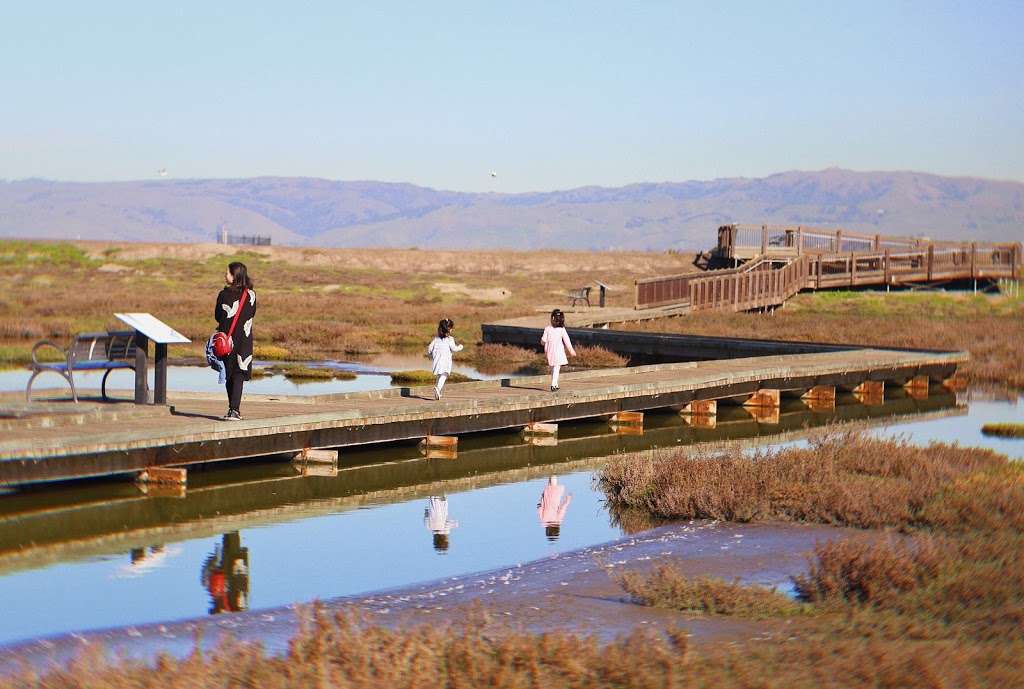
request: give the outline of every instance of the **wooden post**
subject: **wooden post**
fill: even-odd
[[[833,410],[835,407],[836,394],[834,386],[826,385],[818,385],[811,388],[801,396],[801,400],[807,407],[813,411],[824,411]]]
[[[155,349],[155,374],[154,397],[153,403],[156,405],[162,405],[166,404],[167,398],[167,343],[156,343],[154,347]]]
[[[972,279],[977,279],[976,267],[976,263],[977,249],[976,242],[971,242],[971,252],[970,263],[971,275]],[[976,290],[976,282],[975,284],[975,292]]]
[[[837,230],[834,236],[834,240],[833,253],[842,253],[842,230]]]
[[[803,237],[802,226],[798,226],[797,231],[797,254],[802,256],[803,252]]]
[[[765,389],[761,388],[750,396],[743,404],[744,407],[771,407],[778,408],[780,405],[780,391],[776,389]]]
[[[643,423],[644,416],[643,412],[629,411],[621,411],[614,414],[609,420],[609,424],[638,425],[642,425]]]
[[[764,256],[767,252],[768,240],[768,236],[767,225],[762,225],[761,250],[761,255]]]
[[[297,462],[320,463],[337,463],[339,456],[339,451],[335,450],[314,449],[306,448],[301,451],[293,454],[293,461]]]
[[[927,254],[927,280],[932,282],[933,276],[934,244],[930,243],[928,247]]]
[[[140,332],[136,331],[135,339],[136,343],[135,368],[135,404],[148,404],[148,337]]]
[[[883,261],[884,281],[887,286],[890,284],[891,280],[890,252],[891,250],[887,249],[884,252]]]
[[[523,432],[526,435],[556,435],[558,430],[558,425],[553,423],[549,423],[533,422],[524,427]]]
[[[716,428],[717,422],[717,415],[683,415],[682,418],[683,422],[691,427],[705,429],[712,429]]]
[[[880,250],[881,244],[880,235],[875,233],[873,243],[873,249],[876,253]]]
[[[854,286],[856,282],[856,258],[855,254],[851,251],[849,261],[850,259],[850,285]]]
[[[884,403],[884,381],[865,381],[854,388],[854,396],[862,403],[868,405],[880,405]]]
[[[683,407],[679,414],[686,416],[715,416],[717,413],[717,400],[694,400]]]
[[[454,436],[437,436],[429,435],[421,441],[420,446],[427,448],[435,448],[452,449],[457,448],[458,438]]]
[[[137,474],[136,480],[141,483],[151,483],[184,484],[187,482],[187,469],[180,467],[148,467]]]

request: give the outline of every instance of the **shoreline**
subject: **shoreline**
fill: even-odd
[[[806,571],[806,554],[820,541],[842,537],[857,530],[836,527],[778,522],[749,524],[689,521],[656,527],[623,538],[529,562],[408,586],[319,601],[328,615],[345,610],[363,612],[367,623],[393,628],[460,624],[480,603],[494,621],[505,622],[512,628],[535,632],[561,630],[608,640],[649,625],[659,629],[682,625],[695,643],[708,644],[771,638],[784,632],[788,621],[697,615],[633,604],[608,573],[623,568],[645,571],[661,558],[672,557],[686,575],[711,576],[789,590],[789,577]],[[27,667],[38,672],[61,665],[84,652],[101,647],[110,659],[121,657],[151,661],[161,652],[183,657],[194,649],[198,637],[203,650],[212,648],[226,638],[262,644],[269,654],[283,653],[312,602],[223,615],[71,633],[18,641],[0,647],[0,676],[12,675]]]

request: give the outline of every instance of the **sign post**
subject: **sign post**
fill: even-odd
[[[149,404],[147,391],[148,369],[148,342],[153,341],[155,350],[155,374],[154,393],[152,403],[156,405],[166,404],[167,381],[167,344],[190,343],[190,340],[149,313],[115,313],[117,318],[136,331],[136,365],[135,404]]]

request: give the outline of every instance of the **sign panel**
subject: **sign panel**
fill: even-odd
[[[190,340],[149,313],[114,313],[116,317],[133,329],[145,335],[152,341],[159,344],[190,343]]]

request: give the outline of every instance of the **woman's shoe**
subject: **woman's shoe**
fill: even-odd
[[[241,421],[242,419],[239,411],[230,409],[221,420],[228,421]]]
[[[550,389],[551,392],[555,392],[559,390],[559,387],[557,386],[551,386]]]
[[[435,395],[435,401],[439,401],[441,398],[441,392],[435,389],[434,393]]]

